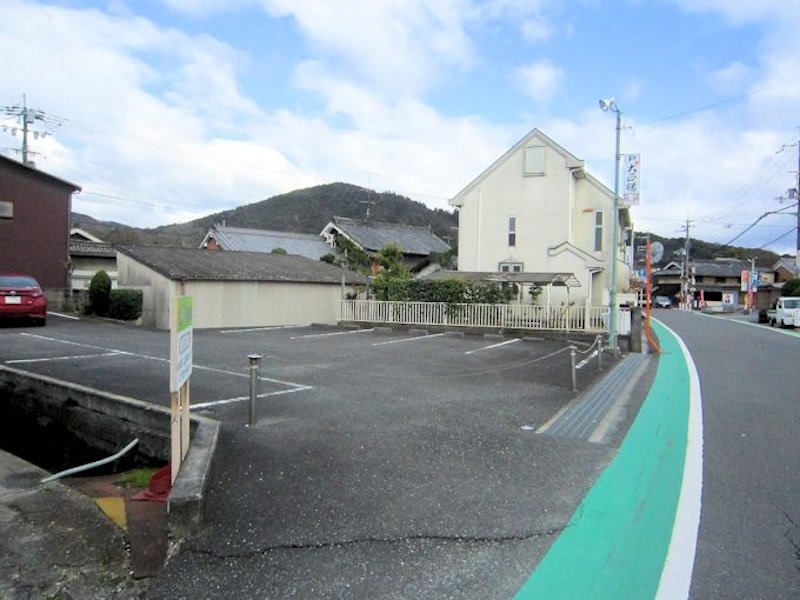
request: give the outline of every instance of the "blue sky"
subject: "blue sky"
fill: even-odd
[[[616,1],[480,0],[166,0],[52,1],[4,0],[0,5],[0,53],[9,58],[0,72],[0,106],[15,106],[26,93],[29,105],[54,118],[35,125],[53,135],[30,142],[39,167],[83,186],[73,209],[100,218],[145,227],[183,221],[306,186],[338,180],[398,192],[438,208],[535,126],[586,162],[589,171],[608,184],[613,183],[614,117],[598,109],[599,98],[613,96],[624,113],[623,151],[642,155],[642,201],[632,214],[638,229],[676,237],[687,218],[693,221],[692,236],[724,244],[764,213],[788,207],[787,190],[796,185],[797,147],[780,148],[797,142],[800,123],[800,53],[793,51],[800,18],[800,1],[706,0]],[[770,215],[735,243],[794,251],[793,215]],[[13,157],[20,140],[0,128],[1,152]]]

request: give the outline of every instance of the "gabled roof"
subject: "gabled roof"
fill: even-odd
[[[529,132],[518,142],[496,160],[487,168],[452,198],[448,203],[452,206],[460,206],[459,198],[468,192],[474,187],[484,180],[513,154],[523,147],[530,145],[530,142],[536,140],[544,144],[565,158],[567,166],[570,169],[583,172],[584,161],[578,158],[553,140],[536,127]],[[592,182],[603,187],[596,179],[592,178]],[[609,192],[610,196],[613,197],[613,192]]]
[[[231,227],[219,225],[213,225],[201,244],[201,248],[205,248],[211,238],[215,239],[223,250],[269,253],[276,248],[283,248],[288,254],[297,255],[316,260],[331,252],[331,248],[317,235],[244,228]]]
[[[404,254],[427,256],[433,253],[442,253],[450,250],[450,246],[429,229],[424,227],[374,221],[364,221],[339,217],[335,217],[323,230],[320,235],[330,235],[336,230],[364,249],[371,252],[377,252],[388,244],[393,242],[397,244]]]
[[[697,277],[731,277],[738,278],[743,270],[749,270],[750,267],[749,262],[737,259],[724,259],[702,260],[690,260],[690,271]],[[681,268],[679,263],[672,261],[659,270],[654,272],[653,275],[662,275],[673,274],[680,272]]]
[[[796,264],[795,259],[787,257],[781,257],[771,268],[772,271],[776,271],[782,268],[795,275],[800,275],[800,267]]]
[[[556,256],[565,252],[569,252],[580,259],[590,268],[600,268],[604,266],[605,262],[586,252],[573,244],[565,241],[552,247],[548,248],[548,256]]]
[[[194,248],[185,248],[162,246],[120,246],[118,251],[170,279],[175,280],[208,281],[247,281],[313,283],[340,284],[344,274],[346,284],[365,284],[367,280],[364,276],[326,263],[299,256],[246,252],[217,252]]]
[[[84,230],[80,228],[76,227],[72,227],[70,231],[70,239],[74,241],[86,241],[99,243],[103,243],[103,240]]]
[[[0,155],[0,164],[6,164],[7,166],[21,170],[31,176],[46,180],[53,183],[70,188],[73,193],[81,191],[81,187],[77,185],[44,172],[2,155]]]
[[[109,258],[116,258],[116,251],[112,245],[105,243],[101,243],[71,239],[69,245],[69,251],[71,256],[87,256]]]

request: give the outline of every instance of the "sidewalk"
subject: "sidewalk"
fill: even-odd
[[[50,473],[0,450],[0,596],[5,600],[36,598],[141,598],[146,588],[146,581],[132,579],[127,539],[122,530],[106,517],[90,498],[59,482],[40,484],[39,480]]]

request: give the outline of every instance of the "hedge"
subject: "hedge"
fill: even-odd
[[[127,321],[137,320],[142,315],[143,299],[143,294],[141,290],[127,289],[116,289],[111,291],[110,296],[110,305],[109,316],[112,318]]]

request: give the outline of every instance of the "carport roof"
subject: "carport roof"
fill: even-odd
[[[223,252],[192,248],[161,246],[119,246],[118,251],[166,277],[173,280],[218,281],[253,281],[339,284],[344,274],[346,284],[366,284],[367,280],[365,276],[322,262],[294,255],[268,254],[256,252]]]
[[[580,283],[573,273],[550,273],[528,272],[476,272],[441,270],[431,274],[428,278],[433,279],[445,279],[452,278],[467,281],[487,281],[507,283],[533,284],[543,286],[549,285],[571,287],[580,287]]]

